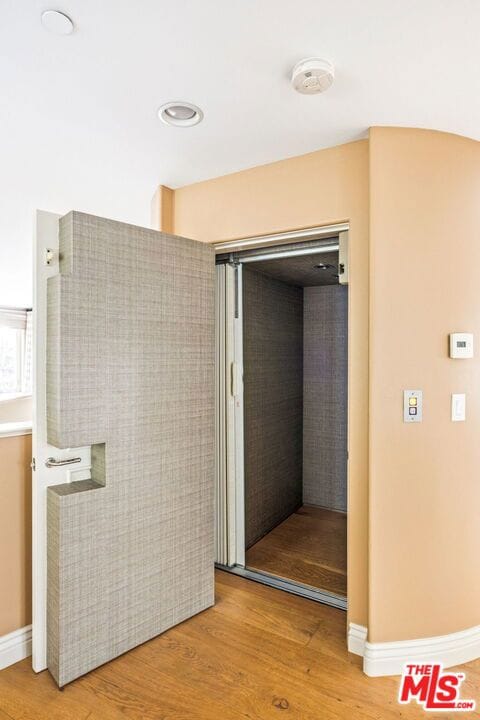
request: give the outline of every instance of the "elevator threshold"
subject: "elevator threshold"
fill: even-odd
[[[222,565],[216,563],[217,569],[234,574],[259,583],[311,600],[343,610],[347,610],[347,598],[336,594],[294,581],[278,577],[262,571],[250,569],[237,565],[230,567]]]

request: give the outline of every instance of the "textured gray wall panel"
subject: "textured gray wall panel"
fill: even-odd
[[[347,353],[348,291],[346,286],[304,288],[304,397],[303,426],[304,438],[303,471],[304,482],[303,493],[304,503],[345,511],[347,507]]]
[[[214,360],[214,251],[204,244],[78,213],[70,213],[60,221],[61,274],[48,281],[47,417],[49,442],[60,448],[92,445],[92,480],[48,488],[48,666],[59,686],[63,685],[213,604]]]
[[[302,403],[303,383],[302,376],[303,354],[303,290],[244,267],[243,301],[244,305],[244,402],[245,424],[245,492],[246,546],[250,546],[302,504]]]

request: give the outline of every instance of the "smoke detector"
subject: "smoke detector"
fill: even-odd
[[[334,79],[334,66],[329,61],[319,58],[310,58],[299,61],[295,66],[292,71],[291,81],[294,89],[303,94],[317,94],[325,91],[330,87]]]

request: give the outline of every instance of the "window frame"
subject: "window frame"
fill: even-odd
[[[31,397],[32,389],[24,390],[24,376],[25,360],[27,325],[27,319],[30,308],[9,308],[0,306],[0,332],[2,328],[8,328],[16,331],[16,382],[14,390],[5,392],[0,391],[0,403],[10,402],[20,398]]]

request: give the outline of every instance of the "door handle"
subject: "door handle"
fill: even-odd
[[[51,467],[57,467],[77,463],[81,462],[81,458],[79,457],[70,458],[61,460],[57,460],[53,457],[49,457],[45,462],[46,467],[50,468]]]

